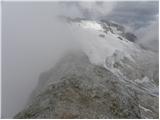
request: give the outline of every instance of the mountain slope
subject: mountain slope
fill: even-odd
[[[80,45],[81,51],[76,51],[65,56],[55,67],[48,71],[41,74],[39,84],[33,94],[33,97],[29,105],[21,112],[14,117],[16,118],[158,118],[158,65],[157,55],[150,51],[144,50],[134,43],[126,39],[124,30],[119,25],[101,21],[99,22],[80,19],[73,20],[69,18],[67,25],[72,34],[75,41]]]

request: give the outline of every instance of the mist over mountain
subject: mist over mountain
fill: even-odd
[[[134,7],[137,2],[42,2],[3,2],[2,9],[2,87],[2,114],[3,118],[88,118],[158,118],[159,79],[158,56],[158,10],[158,1],[152,2],[139,2],[138,6]]]
[[[78,2],[60,3],[63,7],[62,12],[66,14],[65,15],[73,18],[77,17],[81,17],[94,20],[100,20],[102,19],[116,22],[124,26],[128,32],[135,33],[138,39],[137,43],[148,49],[152,50],[157,52],[158,50],[158,44],[157,44],[159,40],[158,33],[158,19],[159,15],[158,14],[158,10],[159,6],[158,1],[145,1],[147,2],[140,1],[139,0],[138,5],[136,1],[115,2],[111,2],[111,1],[106,2],[100,1],[100,2],[96,1],[98,2]],[[75,12],[68,12],[67,9],[69,9]],[[146,38],[150,38],[147,41]]]
[[[30,101],[24,110],[15,116],[15,118],[70,118],[119,118],[158,118],[158,85],[159,81],[157,76],[158,72],[156,54],[150,51],[147,51],[143,49],[127,37],[126,34],[120,26],[114,23],[108,22],[101,22],[79,19],[69,19],[65,20],[69,26],[69,30],[74,33],[73,35],[76,41],[80,44],[80,49],[75,49],[75,51],[67,54],[57,65],[50,70],[41,74],[39,79],[40,81],[32,96]],[[148,102],[153,103],[155,104],[148,104]],[[83,34],[80,38],[79,34]]]

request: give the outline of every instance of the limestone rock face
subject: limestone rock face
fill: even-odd
[[[32,96],[32,99],[26,108],[15,116],[15,118],[57,118],[61,119],[66,118],[70,119],[75,118],[93,118],[91,119],[98,118],[145,118],[158,118],[158,97],[153,94],[149,94],[143,90],[143,85],[139,84],[130,84],[123,79],[114,74],[112,71],[101,66],[91,64],[88,58],[85,54],[81,53],[77,53],[75,54],[71,54],[64,57],[54,68],[49,70],[50,71],[45,72],[40,75],[40,81],[37,87]],[[153,85],[149,82],[148,87],[149,85]]]

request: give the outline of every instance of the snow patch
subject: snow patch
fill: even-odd
[[[80,26],[86,29],[86,28],[89,29],[99,30],[102,31],[103,29],[101,25],[94,21],[81,21]]]
[[[136,79],[135,82],[140,83],[145,83],[150,82],[148,77],[146,75],[142,80]]]
[[[151,110],[144,107],[139,104],[139,108],[140,108],[146,112],[153,112]]]

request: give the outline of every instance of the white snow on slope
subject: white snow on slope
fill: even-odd
[[[81,23],[79,25],[84,28],[87,29],[91,29],[96,30],[103,31],[103,29],[101,25],[94,21],[81,21]]]
[[[113,56],[114,52],[122,54],[118,56],[120,56],[123,58],[122,56],[126,56],[130,59],[133,60],[131,55],[130,52],[137,47],[133,43],[129,41],[124,38],[121,41],[118,37],[120,36],[118,34],[114,34],[109,31],[106,35],[104,32],[104,30],[102,26],[94,21],[84,21],[80,22],[76,22],[71,24],[71,31],[74,32],[73,35],[75,39],[82,47],[85,52],[89,57],[91,62],[95,64],[101,65],[105,66],[106,58]],[[100,35],[104,35],[106,37],[100,37]]]
[[[154,85],[151,81],[146,83],[146,78],[148,79],[153,76],[153,64],[155,64],[155,55],[153,52],[144,50],[140,48],[137,44],[134,43],[129,41],[122,36],[118,34],[116,29],[112,29],[112,27],[109,27],[113,30],[111,31],[109,30],[106,35],[104,28],[103,27],[103,26],[95,21],[82,20],[79,22],[71,22],[69,25],[70,30],[73,36],[77,43],[81,46],[82,50],[86,53],[90,60],[92,64],[94,64],[102,66],[110,71],[119,78],[123,82],[130,87],[131,87],[136,90],[145,94],[149,94],[155,96],[159,95],[158,94],[158,87]],[[115,62],[116,63],[121,63],[121,61],[125,58],[126,58],[133,63],[136,67],[143,68],[145,65],[145,68],[149,69],[146,77],[145,77],[141,80],[137,80],[133,79],[131,80],[126,76],[122,73],[124,72],[119,69],[114,67]],[[127,64],[123,63],[122,66]],[[121,39],[117,38],[119,37],[123,38]],[[128,67],[132,67],[134,66],[130,66]],[[141,81],[142,83],[138,82]]]

